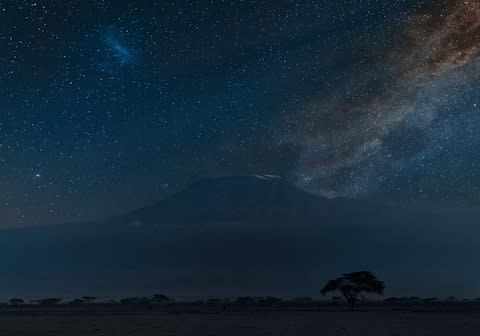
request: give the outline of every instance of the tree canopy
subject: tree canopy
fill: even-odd
[[[385,287],[384,282],[378,280],[373,273],[366,271],[347,273],[336,279],[330,280],[320,292],[324,295],[330,292],[338,291],[342,294],[353,309],[355,304],[358,300],[359,293],[372,293],[380,295],[383,295]]]

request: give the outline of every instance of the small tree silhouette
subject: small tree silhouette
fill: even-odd
[[[353,311],[355,307],[355,304],[358,300],[359,293],[373,293],[383,295],[384,289],[385,287],[383,282],[378,280],[371,272],[362,271],[358,272],[348,273],[336,279],[329,281],[321,291],[321,294],[325,295],[330,292],[338,291],[342,293]]]
[[[20,305],[24,303],[24,300],[19,298],[13,298],[9,300],[10,304],[15,305],[13,306],[17,306]]]
[[[47,298],[40,300],[40,305],[48,306],[52,306],[60,304],[62,300],[61,298]]]
[[[169,302],[172,300],[169,297],[163,294],[154,294],[151,299],[152,303],[157,304],[163,303],[165,302]]]
[[[91,303],[92,303],[97,300],[97,298],[92,296],[83,296],[82,298],[85,302],[90,304]]]

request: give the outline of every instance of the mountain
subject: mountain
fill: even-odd
[[[156,225],[180,224],[197,225],[209,225],[217,223],[234,222],[249,222],[258,225],[277,225],[298,220],[299,216],[310,221],[323,214],[335,203],[325,198],[311,194],[290,185],[280,178],[267,175],[256,175],[254,176],[236,176],[202,180],[192,185],[186,189],[154,205],[140,209],[123,217],[124,220],[139,224]]]
[[[480,277],[476,267],[476,257],[479,253],[476,217],[461,213],[437,213],[344,198],[330,199],[303,191],[273,175],[227,177],[201,180],[182,191],[153,205],[103,221],[30,228],[4,230],[0,236],[0,290],[5,296],[22,295],[77,295],[85,293],[99,295],[130,295],[163,291],[172,295],[315,295],[325,280],[344,272],[367,269],[375,272],[387,282],[387,293],[398,295],[437,295],[444,292],[450,295],[480,294],[480,289],[476,284]]]

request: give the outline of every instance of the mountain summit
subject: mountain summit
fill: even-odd
[[[315,211],[319,211],[326,206],[328,199],[306,192],[291,185],[281,178],[269,175],[250,175],[204,179],[191,185],[184,190],[165,199],[154,205],[143,208],[126,215],[123,219],[131,222],[158,225],[178,224],[191,225],[238,221],[252,221],[263,225],[280,223],[304,216]]]

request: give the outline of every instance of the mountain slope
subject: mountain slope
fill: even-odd
[[[345,213],[343,208],[348,208],[348,217],[355,214],[360,216],[376,211],[375,206],[364,202],[348,199],[337,199],[333,200],[317,195],[312,194],[292,186],[280,178],[266,175],[253,175],[251,176],[236,176],[202,180],[190,186],[186,189],[156,204],[114,219],[114,221],[125,221],[133,225],[155,225],[182,224],[190,225],[211,224],[225,222],[249,222],[257,225],[272,225],[291,224],[295,221],[299,224],[313,223],[329,216],[341,216]]]

